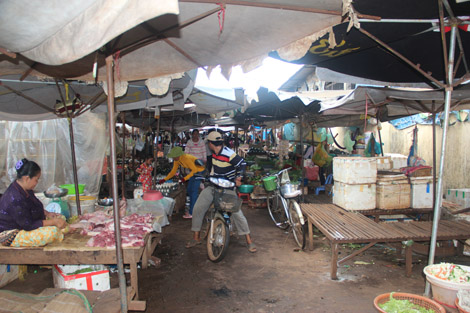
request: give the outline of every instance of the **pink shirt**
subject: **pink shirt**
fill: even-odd
[[[204,141],[200,139],[196,142],[194,142],[191,138],[186,145],[185,152],[187,154],[188,154],[192,155],[199,159],[204,160],[202,161],[206,160],[207,153],[206,152],[206,146]]]

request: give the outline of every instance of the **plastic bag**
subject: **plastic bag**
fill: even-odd
[[[374,136],[372,133],[369,140],[367,143],[364,153],[366,157],[370,157],[378,155],[382,154],[381,153],[381,148],[380,143],[376,141]]]
[[[283,172],[283,173],[281,177],[281,181],[280,184],[282,185],[290,183],[290,179],[289,175],[287,171]]]
[[[344,136],[344,141],[343,139],[344,145],[347,151],[351,153],[353,150],[354,144],[355,146],[355,141],[351,139],[351,137],[352,135],[350,130],[347,130],[345,135]]]
[[[315,165],[317,165],[320,167],[322,167],[331,163],[331,159],[332,159],[326,151],[323,146],[321,142],[316,148],[313,156],[312,159]]]
[[[136,150],[141,151],[144,149],[145,144],[139,136],[136,141],[135,146]]]

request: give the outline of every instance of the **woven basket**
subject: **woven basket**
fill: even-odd
[[[408,300],[413,303],[427,309],[431,309],[438,313],[447,313],[443,306],[432,300],[425,297],[413,294],[407,293],[401,293],[397,292],[393,294],[393,298],[399,300]],[[383,310],[379,307],[379,304],[383,304],[389,301],[390,297],[390,293],[386,293],[378,296],[374,299],[374,306],[378,311],[384,313],[388,313]]]

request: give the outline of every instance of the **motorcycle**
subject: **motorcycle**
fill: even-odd
[[[235,183],[225,179],[216,177],[209,177],[209,181],[213,188],[213,203],[206,214],[203,222],[202,233],[203,238],[207,237],[207,251],[209,260],[215,263],[222,261],[226,255],[228,251],[230,236],[232,229],[231,214],[240,210],[243,201],[234,193],[227,192],[235,187]]]

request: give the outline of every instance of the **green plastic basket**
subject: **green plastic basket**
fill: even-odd
[[[268,192],[273,191],[275,190],[277,186],[276,185],[276,176],[270,176],[268,177],[263,179],[263,183],[264,187]]]
[[[65,185],[60,185],[60,187],[68,190],[68,194],[75,194],[75,185],[73,184],[63,184]],[[79,194],[83,194],[85,186],[85,184],[78,184],[78,186]]]

